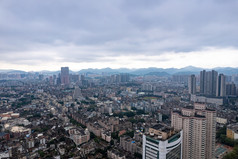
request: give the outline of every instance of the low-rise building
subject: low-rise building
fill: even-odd
[[[107,153],[107,157],[111,159],[126,159],[126,156],[122,153],[115,149],[111,149],[113,150],[108,150]]]
[[[225,118],[220,117],[216,117],[216,119],[217,123],[225,125],[226,123],[227,125],[227,119]]]
[[[227,126],[227,137],[231,139],[235,139],[234,140],[238,139],[238,123],[234,124],[231,124]]]
[[[142,146],[140,142],[136,142],[135,140],[128,136],[124,136],[120,137],[120,146],[121,146],[123,150],[127,151],[133,154],[136,153],[142,154]]]
[[[73,140],[76,145],[80,145],[84,143],[89,141],[90,137],[90,133],[89,133],[88,129],[82,130],[84,129],[75,128],[73,128],[68,131],[71,139]]]

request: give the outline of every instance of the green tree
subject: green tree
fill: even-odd
[[[233,151],[229,153],[225,156],[224,155],[223,159],[238,159],[238,146],[237,146],[235,147],[234,147]]]

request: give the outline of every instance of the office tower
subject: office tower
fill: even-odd
[[[176,131],[170,127],[162,125],[163,124],[159,124],[149,128],[149,132],[145,133],[143,136],[143,159],[158,159],[156,158],[163,159],[182,159],[182,149],[183,131]]]
[[[226,95],[236,95],[236,85],[232,82],[233,83],[226,84]]]
[[[215,71],[214,70],[206,72],[205,70],[204,70],[200,72],[200,93],[204,95],[210,95],[215,96],[216,94],[216,86],[218,73]]]
[[[221,74],[219,74],[219,76],[217,78],[216,95],[216,96],[221,97],[225,96],[226,94],[226,88],[225,79],[225,75]]]
[[[196,79],[195,75],[190,75],[192,76],[189,76],[188,80],[188,84],[189,94],[196,94]]]
[[[183,159],[212,159],[214,158],[215,146],[216,124],[216,112],[215,110],[207,109],[205,104],[201,103],[196,103],[195,102],[194,107],[189,106],[191,107],[182,108],[181,111],[172,111],[171,116],[171,125],[176,131],[183,130],[183,147],[182,149],[183,151],[182,156],[183,154]]]
[[[61,84],[68,85],[70,83],[69,80],[69,68],[67,67],[61,67]]]

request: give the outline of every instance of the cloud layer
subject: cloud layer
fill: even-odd
[[[1,0],[0,5],[0,68],[21,68],[27,70],[34,69],[39,70],[47,68],[51,70],[59,66],[64,64],[79,70],[80,68],[85,67],[143,67],[139,63],[148,63],[147,67],[183,67],[179,64],[175,64],[178,55],[183,55],[185,59],[190,56],[196,54],[196,58],[204,58],[203,53],[214,55],[214,61],[223,56],[217,52],[226,52],[231,57],[224,60],[224,66],[229,66],[238,67],[238,63],[234,65],[230,60],[238,57],[233,53],[237,51],[238,32],[237,28],[238,24],[238,1],[207,0],[184,0],[180,1],[172,0],[140,0],[116,0],[112,1],[104,0],[51,0],[47,1],[29,0]],[[211,61],[209,64],[199,64],[208,67],[211,65],[216,67],[218,63]],[[187,61],[183,61],[183,66],[189,65]]]

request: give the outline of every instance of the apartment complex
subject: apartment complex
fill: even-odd
[[[216,111],[206,108],[206,105],[203,103],[194,103],[194,106],[183,108],[182,107],[180,111],[173,111],[171,114],[171,124],[174,129],[178,131],[183,129],[183,159],[213,159],[214,157],[215,146],[216,124]]]

